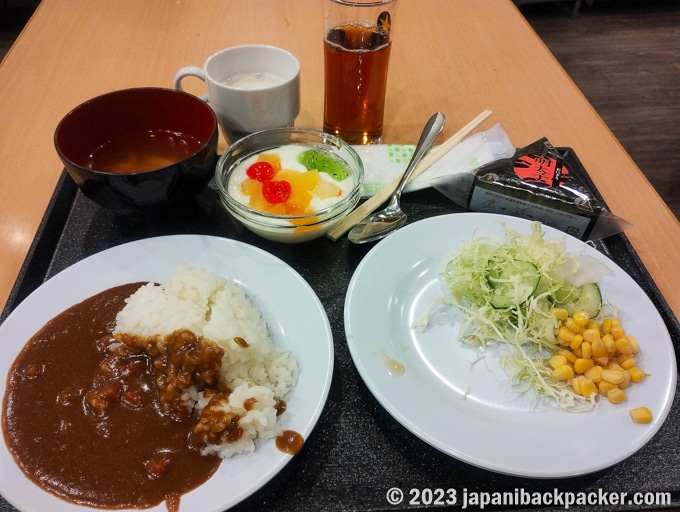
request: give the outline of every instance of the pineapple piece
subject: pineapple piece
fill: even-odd
[[[275,173],[281,171],[281,163],[280,156],[277,154],[263,153],[258,156],[258,161],[263,161],[267,162],[271,164],[273,168]]]
[[[250,208],[258,211],[265,212],[269,210],[272,205],[262,196],[261,192],[256,194],[251,195],[248,205]]]
[[[257,181],[250,178],[247,178],[242,182],[241,187],[242,191],[244,194],[252,197],[254,195],[261,195],[262,183]]]
[[[312,191],[317,185],[321,178],[317,170],[301,172],[288,169],[285,169],[276,174],[275,179],[278,180],[285,180],[289,182],[293,189],[299,188],[308,191]]]
[[[338,186],[328,181],[321,179],[316,186],[313,191],[314,195],[320,199],[326,199],[332,197],[338,197],[342,195],[342,189]]]
[[[318,224],[319,218],[315,216],[304,219],[291,219],[290,221],[294,226],[298,226],[295,229],[296,232],[300,232],[311,231],[319,228]]]
[[[312,194],[306,190],[297,187],[292,189],[290,198],[285,202],[286,210],[291,215],[306,213],[311,202],[312,198]]]
[[[319,229],[319,225],[313,225],[309,226],[305,225],[306,226],[301,226],[294,228],[294,232],[299,233],[310,232]]]
[[[274,215],[286,215],[288,214],[287,209],[285,203],[278,203],[274,204],[270,204],[269,208],[265,212]]]

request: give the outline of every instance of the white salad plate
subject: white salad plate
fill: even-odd
[[[566,477],[590,473],[618,463],[644,446],[657,432],[669,413],[676,387],[676,364],[671,338],[657,309],[639,285],[615,263],[587,244],[544,225],[547,238],[565,237],[567,251],[572,255],[580,251],[605,263],[614,274],[603,278],[600,285],[604,300],[617,305],[625,332],[636,337],[641,347],[637,364],[648,374],[642,382],[628,386],[626,402],[616,406],[599,397],[597,408],[588,412],[565,412],[546,398],[538,399],[532,390],[523,394],[511,386],[496,349],[483,350],[461,344],[458,336],[462,314],[438,315],[425,330],[413,328],[432,303],[446,294],[439,276],[440,267],[454,249],[477,235],[493,235],[503,239],[506,225],[528,234],[532,223],[518,218],[479,213],[463,213],[435,217],[408,225],[378,243],[361,262],[351,280],[345,300],[345,331],[351,355],[362,379],[381,405],[402,425],[424,441],[447,454],[472,465],[505,474],[541,478]],[[654,415],[650,424],[636,424],[629,418],[629,409],[646,405]]]
[[[200,235],[179,235],[146,239],[117,246],[82,260],[46,281],[17,307],[0,327],[0,393],[4,398],[7,376],[10,366],[28,339],[49,320],[67,308],[101,291],[117,285],[140,281],[161,282],[181,264],[195,265],[232,279],[243,287],[251,300],[261,311],[275,343],[292,352],[298,362],[299,376],[297,383],[285,398],[288,406],[285,414],[280,417],[283,429],[293,429],[307,439],[318,420],[327,399],[333,370],[333,346],[331,329],[324,309],[317,296],[305,280],[283,261],[260,249],[229,239]],[[214,475],[201,486],[182,496],[179,510],[197,512],[221,512],[245,499],[266,484],[293,458],[278,450],[272,440],[258,445],[254,453],[238,455],[223,461]],[[17,466],[3,441],[0,445],[0,493],[22,512],[78,512],[89,508],[68,503],[43,490],[30,481]],[[166,511],[166,504],[146,510]]]

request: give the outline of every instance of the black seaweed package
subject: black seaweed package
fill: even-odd
[[[433,186],[456,203],[473,211],[503,214],[541,222],[583,240],[594,240],[623,231],[628,223],[607,211],[578,176],[571,172],[565,164],[563,157],[545,137],[528,146],[518,149],[512,157],[487,164],[471,172],[438,178],[432,182]]]

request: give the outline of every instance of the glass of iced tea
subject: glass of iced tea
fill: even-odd
[[[388,69],[393,33],[394,12],[397,0],[325,0],[325,42],[325,85],[324,108],[324,131],[334,134],[351,144],[363,144],[378,143],[382,142],[385,98]]]

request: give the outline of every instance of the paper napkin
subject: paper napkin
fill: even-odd
[[[414,180],[408,184],[404,192],[414,191],[430,186],[430,181],[435,178],[462,172],[468,172],[488,163],[499,159],[511,157],[515,151],[507,135],[499,123],[487,130],[473,135],[458,144]],[[370,196],[374,194],[384,186],[403,174],[415,149],[415,145],[379,144],[353,146],[363,161],[364,167],[364,197]]]

